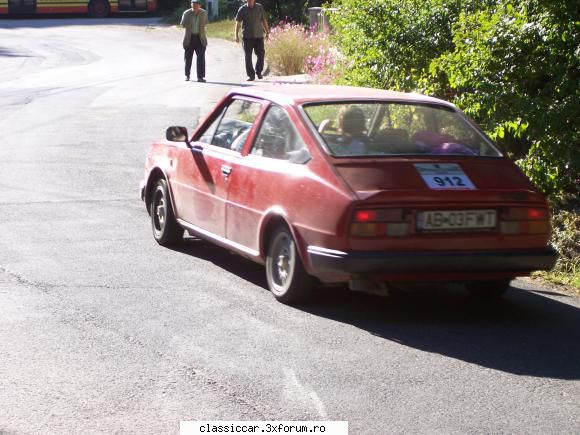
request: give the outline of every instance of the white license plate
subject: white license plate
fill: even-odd
[[[458,164],[450,163],[441,163],[437,164],[414,164],[417,170],[429,188],[439,190],[455,190],[476,189],[476,187]]]
[[[454,210],[452,211],[427,211],[419,212],[417,218],[417,228],[421,231],[453,230],[488,229],[495,228],[496,224],[496,210]]]

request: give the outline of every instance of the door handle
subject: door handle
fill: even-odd
[[[224,165],[221,166],[221,171],[223,175],[228,176],[231,174],[232,168],[228,166]]]

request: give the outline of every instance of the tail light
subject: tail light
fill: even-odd
[[[550,216],[548,210],[544,208],[507,207],[500,211],[499,222],[499,229],[501,234],[547,234],[550,230]]]
[[[398,208],[394,209],[361,209],[355,210],[350,228],[350,234],[354,237],[400,237],[407,236],[410,231],[410,227],[411,215],[403,209]]]

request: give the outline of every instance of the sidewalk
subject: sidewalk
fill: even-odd
[[[270,74],[266,76],[261,80],[256,80],[256,83],[261,83],[290,84],[305,84],[309,83],[309,79],[306,74],[302,74],[286,76],[279,76]]]

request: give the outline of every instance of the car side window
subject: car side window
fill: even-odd
[[[261,109],[261,104],[257,102],[240,99],[234,99],[226,109],[224,114],[221,118],[209,143],[221,147],[234,150],[240,152],[245,142],[249,132]],[[207,132],[212,129],[210,125]]]
[[[253,146],[250,152],[252,154],[275,159],[286,160],[296,163],[305,163],[310,159],[310,155],[304,142],[299,134],[298,134],[285,110],[279,106],[272,105],[265,116]]]
[[[200,135],[199,141],[205,143],[211,143],[212,140],[216,130],[222,118],[222,117],[224,110],[222,110],[222,111],[210,125],[201,136]]]

